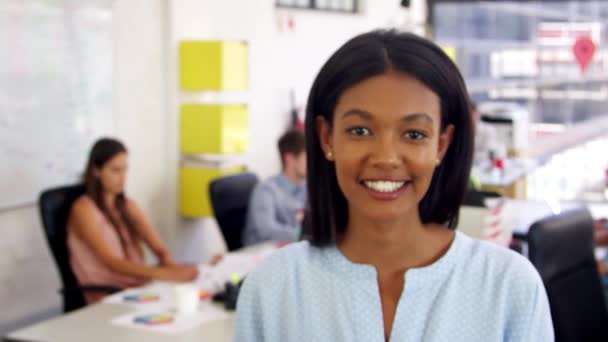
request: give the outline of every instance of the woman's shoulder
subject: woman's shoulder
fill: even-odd
[[[516,287],[528,288],[537,286],[542,283],[538,272],[528,259],[522,255],[508,248],[489,242],[471,238],[461,233],[460,234],[462,249],[461,255],[462,259],[460,264],[471,271],[478,272],[486,277],[490,276],[504,284],[512,283]]]
[[[277,250],[264,259],[255,271],[254,269],[252,276],[258,274],[261,276],[266,276],[274,273],[278,270],[284,270],[293,269],[309,262],[311,257],[311,253],[314,252],[308,241],[301,241],[299,242],[291,243]],[[283,274],[286,272],[279,272]]]
[[[92,213],[97,213],[99,209],[96,204],[91,197],[86,194],[83,194],[74,201],[71,206],[71,215],[89,215]]]
[[[72,203],[68,217],[67,230],[76,232],[87,227],[99,226],[100,220],[103,220],[103,215],[95,202],[88,195],[84,194],[79,197]]]
[[[125,206],[128,211],[129,215],[130,213],[131,215],[140,213],[141,211],[140,207],[138,205],[131,197],[124,195],[124,200]]]
[[[309,272],[314,263],[315,256],[319,253],[318,248],[310,246],[309,241],[303,241],[292,243],[275,251],[264,259],[256,269],[247,275],[244,282],[247,287],[255,288],[255,292],[261,295],[264,293],[272,293],[277,290],[287,287],[301,277],[303,273]]]

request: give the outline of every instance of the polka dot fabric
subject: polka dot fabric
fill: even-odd
[[[405,275],[405,285],[396,312],[389,341],[554,341],[553,330],[547,297],[538,273],[525,258],[505,248],[472,239],[457,232],[454,241],[445,255],[433,264],[425,267],[408,270]],[[383,319],[375,268],[369,265],[355,264],[346,259],[335,246],[320,248],[310,246],[307,242],[300,242],[284,248],[267,258],[261,266],[246,279],[238,300],[234,341],[242,342],[255,341],[313,341],[384,342]]]

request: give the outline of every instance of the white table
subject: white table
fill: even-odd
[[[195,328],[179,334],[171,334],[155,333],[134,328],[115,325],[110,322],[113,318],[132,312],[134,307],[122,304],[98,303],[52,319],[41,322],[17,331],[12,332],[5,336],[6,341],[67,342],[109,342],[136,341],[157,342],[172,341],[187,342],[194,341],[198,342],[211,341],[216,342],[231,341],[233,332],[233,318],[234,314],[230,312],[223,318],[203,323]],[[267,243],[247,248],[233,254],[249,254],[253,255],[264,254],[275,247],[275,243]],[[221,308],[220,304],[214,304]]]
[[[110,304],[93,304],[77,311],[13,332],[6,336],[8,341],[64,342],[105,342],[140,341],[153,342],[176,341],[182,342],[231,341],[233,328],[233,313],[225,319],[217,320],[206,323],[186,332],[174,335],[155,333],[132,328],[117,326],[110,323],[112,318],[131,312],[132,308],[126,305]]]

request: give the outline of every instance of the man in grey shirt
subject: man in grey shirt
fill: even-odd
[[[243,233],[243,245],[249,245],[269,240],[280,241],[295,241],[299,239],[307,198],[306,183],[306,163],[305,140],[303,133],[296,130],[290,130],[281,136],[278,143],[278,147],[282,164],[282,172],[257,185],[252,194],[250,200],[245,229]]]

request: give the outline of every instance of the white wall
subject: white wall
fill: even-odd
[[[164,47],[165,23],[165,0],[114,0],[115,69],[114,104],[117,133],[118,137],[124,141],[129,150],[129,166],[127,191],[150,217],[165,238],[170,238],[174,229],[172,215],[166,203],[172,200],[166,196],[169,187],[174,185],[168,181],[168,171],[170,167],[167,163],[169,151],[167,141],[168,134],[167,127],[168,119],[167,108],[166,52]]]
[[[125,141],[131,152],[128,191],[150,216],[154,223],[158,225],[164,237],[170,239],[174,220],[166,204],[170,200],[165,195],[169,186],[173,186],[167,179],[167,140],[166,119],[165,60],[163,41],[165,17],[163,0],[114,0],[115,71],[115,115],[117,136]],[[58,274],[45,241],[36,207],[32,205],[17,209],[0,211],[0,227],[2,231],[0,269],[0,336],[8,331],[60,312],[60,298],[57,292],[61,285]]]
[[[0,250],[2,254],[0,261],[0,302],[3,308],[0,312],[0,334],[31,319],[48,316],[58,312],[59,298],[57,291],[60,287],[58,274],[56,272],[43,236],[36,208],[29,206],[22,208],[0,212],[0,229],[2,229],[2,239],[0,239]]]

